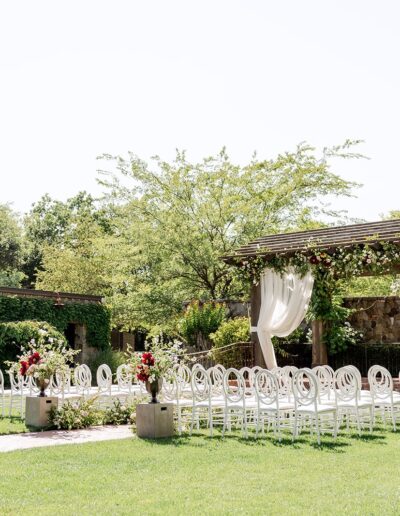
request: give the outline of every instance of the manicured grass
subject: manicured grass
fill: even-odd
[[[9,418],[4,418],[0,417],[0,435],[12,434],[19,433],[27,432],[29,431],[25,424],[23,420],[17,417]]]
[[[292,444],[288,437],[280,445],[270,437],[255,441],[252,437],[245,441],[237,435],[209,439],[206,432],[191,438],[186,436],[156,441],[134,439],[37,449],[0,454],[1,481],[0,486],[0,514],[5,515],[25,514],[33,511],[37,514],[286,514],[380,514],[400,514],[400,434],[376,431],[373,435],[340,437],[335,445],[329,437],[324,438],[320,448],[307,436]]]

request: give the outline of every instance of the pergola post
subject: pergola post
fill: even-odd
[[[324,326],[324,322],[321,320],[313,320],[312,323],[312,367],[320,365],[327,365],[328,363],[327,347],[325,342],[323,338]]]
[[[257,326],[259,315],[261,303],[261,293],[260,284],[256,285],[252,284],[251,289],[250,299],[251,307],[251,326]],[[254,347],[254,364],[263,368],[266,368],[266,365],[261,347],[259,342],[257,332],[251,332],[251,341]]]

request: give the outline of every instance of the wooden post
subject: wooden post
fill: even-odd
[[[326,345],[323,340],[324,324],[322,320],[313,320],[312,323],[312,367],[319,365],[328,365],[327,349]]]
[[[261,293],[260,284],[256,285],[252,285],[251,290],[250,300],[251,306],[251,326],[257,326],[259,315],[261,303]],[[262,351],[258,338],[257,332],[251,332],[251,340],[254,345],[254,364],[261,367],[266,368],[266,365]]]

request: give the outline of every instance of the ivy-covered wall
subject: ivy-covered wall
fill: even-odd
[[[72,302],[65,303],[62,307],[55,307],[53,300],[34,298],[28,298],[13,296],[0,296],[0,322],[8,322],[30,320],[44,321],[49,323],[61,332],[65,331],[69,323],[78,323],[86,326],[87,344],[100,350],[108,348],[110,341],[110,311],[102,304]]]

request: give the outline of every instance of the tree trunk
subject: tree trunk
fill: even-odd
[[[312,367],[320,365],[327,365],[328,363],[327,349],[326,344],[323,339],[324,326],[324,322],[321,320],[313,320],[312,323]]]

